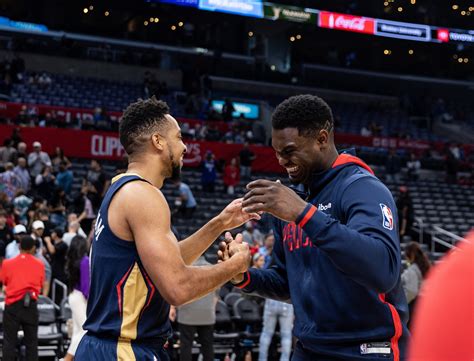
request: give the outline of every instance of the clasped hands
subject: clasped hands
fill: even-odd
[[[246,185],[248,191],[242,200],[240,200],[238,205],[242,207],[242,213],[249,215],[248,219],[259,219],[261,214],[265,212],[285,221],[294,222],[297,218],[304,210],[307,204],[304,200],[299,197],[293,190],[281,184],[281,181],[257,180]],[[244,252],[248,261],[247,267],[250,266],[250,253],[248,244],[244,242],[241,234],[237,234],[234,240],[230,232],[226,232],[225,237],[225,241],[220,242],[218,254],[218,262],[224,262],[235,255],[240,252]],[[244,277],[242,273],[232,279],[232,282],[239,283],[243,281]]]

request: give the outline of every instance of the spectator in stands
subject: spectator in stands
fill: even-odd
[[[20,249],[19,245],[22,237],[27,235],[27,230],[25,226],[21,224],[17,225],[13,228],[13,233],[14,241],[10,242],[6,247],[5,253],[5,257],[6,259],[10,259],[15,257],[20,254]]]
[[[72,240],[66,256],[66,270],[68,278],[68,288],[69,292],[68,301],[72,311],[73,327],[73,331],[70,346],[64,359],[66,361],[73,361],[77,347],[85,332],[82,327],[86,319],[86,315],[87,299],[89,296],[90,285],[88,247],[86,239],[80,236],[75,236]]]
[[[50,200],[52,193],[55,188],[55,182],[56,178],[52,172],[52,169],[50,165],[46,165],[42,170],[40,174],[35,177],[35,187],[39,195],[45,199]]]
[[[44,222],[40,220],[35,220],[32,225],[32,233],[29,235],[36,241],[36,252],[35,256],[44,264],[45,268],[45,275],[42,293],[44,296],[48,296],[50,288],[52,276],[52,270],[51,266],[49,262],[45,257],[47,250],[45,247],[45,243],[43,240],[43,236],[45,232],[45,227]]]
[[[459,160],[451,149],[447,149],[446,152],[445,164],[446,176],[446,181],[453,184],[457,183],[457,175],[459,167]]]
[[[17,177],[19,181],[19,188],[25,190],[23,191],[27,192],[30,190],[31,184],[31,178],[29,172],[27,168],[27,163],[25,158],[24,157],[20,157],[17,162],[17,166],[13,170]]]
[[[54,227],[59,227],[64,230],[67,222],[66,217],[66,210],[68,203],[65,191],[61,188],[56,188],[50,202],[49,201],[50,220]]]
[[[257,229],[252,221],[248,221],[245,225],[245,229],[242,233],[243,238],[244,242],[246,242],[252,247],[261,247],[263,243],[263,236],[261,232]]]
[[[7,213],[4,209],[0,209],[0,263],[5,257],[6,251],[6,247],[9,243],[13,241],[14,239],[12,231],[10,227],[7,223]]]
[[[61,162],[60,167],[59,165],[59,170],[56,176],[56,185],[62,189],[63,189],[66,195],[70,195],[72,189],[73,179],[73,173],[68,168],[68,166],[66,162]]]
[[[68,226],[75,222],[79,223],[79,227],[77,231],[75,232],[76,234],[81,236],[82,237],[87,238],[87,236],[83,229],[80,227],[79,218],[76,213],[69,213],[67,217]],[[63,238],[64,240],[64,237]]]
[[[173,182],[178,189],[179,193],[174,205],[178,206],[178,210],[174,213],[180,216],[191,219],[193,215],[197,205],[197,203],[192,192],[190,188],[186,183],[182,182],[180,178],[176,178]]]
[[[399,196],[396,203],[397,204],[399,224],[399,233],[401,237],[406,235],[410,235],[412,230],[411,228],[414,220],[414,213],[412,200],[407,187],[402,185],[399,189]]]
[[[386,181],[392,183],[394,182],[399,183],[400,181],[401,161],[400,158],[397,154],[395,149],[390,149],[389,154],[385,163],[386,177]]]
[[[81,192],[76,198],[74,204],[75,212],[79,214],[78,220],[85,233],[88,235],[92,228],[92,224],[97,215],[98,209],[100,207],[100,203],[101,199],[96,189],[93,185],[88,182],[84,182],[86,183],[81,187]]]
[[[23,143],[23,140],[20,133],[21,132],[20,128],[14,128],[10,137],[10,138],[12,141],[14,147],[18,150],[18,145],[21,143]],[[23,153],[23,155],[26,155],[26,153]],[[25,146],[25,149],[26,151],[26,147]],[[26,144],[24,145],[26,146]]]
[[[360,134],[361,136],[368,137],[372,136],[372,133],[369,126],[364,125],[361,129]]]
[[[22,142],[19,142],[17,146],[17,157],[19,158],[21,157],[25,159],[28,159],[27,147],[26,143]]]
[[[294,312],[293,307],[291,304],[270,299],[266,299],[265,302],[263,318],[263,328],[260,336],[259,345],[259,354],[258,361],[268,361],[268,352],[273,336],[277,322],[278,321],[280,326],[281,348],[281,352],[280,361],[289,361],[292,344],[292,333],[294,317]]]
[[[21,250],[19,255],[12,259],[4,261],[2,265],[1,278],[5,287],[5,308],[3,318],[3,328],[4,332],[3,349],[3,359],[6,361],[12,361],[16,359],[16,353],[18,332],[21,326],[24,333],[23,343],[26,348],[26,360],[38,360],[38,318],[37,302],[43,283],[45,276],[45,272],[44,265],[32,255],[36,253],[35,242],[30,236],[23,236],[20,242],[20,246]]]
[[[405,254],[407,259],[410,264],[408,268],[403,271],[401,278],[403,287],[408,304],[410,313],[410,320],[412,320],[417,298],[420,292],[423,281],[431,267],[431,264],[426,254],[422,250],[419,244],[415,242],[410,242],[405,249]]]
[[[369,129],[371,133],[371,135],[376,136],[380,136],[383,130],[383,126],[374,121],[375,122],[371,122],[370,126],[369,124]]]
[[[29,122],[27,112],[27,107],[26,105],[22,105],[16,117],[15,122],[16,125],[23,126],[28,125]]]
[[[71,167],[71,163],[69,159],[64,155],[64,151],[61,147],[56,147],[55,150],[54,154],[52,158],[52,164],[54,173],[56,173],[60,171],[60,167],[62,163],[65,163],[65,168],[68,169]]]
[[[254,120],[252,124],[253,142],[257,144],[265,144],[266,138],[266,132],[265,127],[262,121],[258,120]]]
[[[38,175],[43,171],[45,166],[51,167],[51,160],[48,154],[41,150],[41,143],[36,140],[33,144],[34,151],[28,155],[28,164],[30,171],[32,177],[34,178]]]
[[[63,241],[69,246],[70,246],[72,239],[78,235],[79,235],[80,225],[78,221],[73,221],[68,224],[67,232],[63,234]],[[80,236],[86,238],[86,236],[84,233]]]
[[[252,258],[252,267],[255,268],[259,269],[263,269],[265,264],[265,256],[262,254],[257,252],[257,253],[254,254]]]
[[[270,265],[271,261],[272,251],[273,253],[273,248],[275,240],[273,232],[271,232],[266,235],[264,239],[263,244],[264,245],[259,248],[259,253],[263,255],[265,258],[265,263],[264,268],[266,268]]]
[[[211,151],[207,151],[205,159],[202,164],[202,174],[201,178],[202,188],[204,192],[214,193],[215,188],[215,183],[217,178],[217,174],[216,163],[214,155]]]
[[[421,166],[421,164],[419,160],[414,153],[410,153],[410,159],[408,160],[406,164],[407,170],[407,176],[409,181],[417,181],[419,178]]]
[[[98,194],[102,197],[107,189],[109,183],[100,163],[96,159],[92,160],[91,159],[90,168],[87,173],[86,177],[86,181],[87,181],[94,186]]]
[[[45,72],[43,72],[38,78],[37,83],[38,81],[38,85],[44,89],[48,88],[52,83],[52,80],[50,76]]]
[[[24,59],[19,56],[18,54],[14,54],[14,58],[12,59],[10,68],[14,83],[15,82],[21,82],[24,78],[25,67],[25,63]]]
[[[233,114],[235,111],[234,105],[230,99],[225,99],[224,104],[222,108],[222,112],[223,120],[226,122],[231,122],[233,119]]]
[[[193,359],[192,354],[192,350],[195,334],[198,334],[198,340],[201,345],[200,351],[203,357],[202,361],[214,361],[213,333],[214,329],[216,303],[218,298],[215,292],[212,292],[199,299],[178,308],[177,317],[178,327],[180,334],[180,361],[190,361]],[[202,255],[193,265],[199,267],[211,266]]]
[[[18,190],[21,189],[21,182],[14,171],[14,167],[13,163],[6,163],[5,168],[5,172],[0,173],[0,192],[5,193],[9,202],[11,202],[15,196]]]
[[[225,167],[223,176],[223,180],[224,184],[227,188],[227,194],[232,195],[234,194],[235,190],[235,186],[239,184],[240,178],[240,172],[239,168],[237,164],[237,158],[232,158],[229,164]]]
[[[39,126],[42,127],[58,127],[61,125],[57,118],[56,112],[52,111],[54,112],[47,112],[44,116],[40,116]]]
[[[253,162],[256,158],[255,154],[249,149],[249,145],[248,142],[245,142],[243,148],[240,152],[239,154],[240,160],[240,174],[243,180],[244,179],[249,179],[251,176],[251,170],[252,164]]]
[[[13,163],[16,159],[17,150],[15,149],[13,145],[13,141],[9,138],[4,140],[3,147],[0,147],[0,170],[4,169],[6,164],[10,162],[12,162]]]
[[[212,105],[212,99],[209,98],[208,104],[207,107],[207,119],[211,121],[216,121],[221,120],[221,116]]]
[[[25,195],[25,190],[21,189],[17,192],[16,196],[13,201],[14,210],[15,214],[19,217],[20,222],[26,224],[28,220],[28,211],[33,202],[33,200]]]
[[[68,248],[67,244],[62,240],[63,232],[62,228],[56,227],[51,234],[51,237],[44,237],[45,245],[51,257],[52,279],[57,279],[65,284],[67,281],[65,270],[66,255]]]

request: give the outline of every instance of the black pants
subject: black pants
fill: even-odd
[[[3,322],[4,331],[3,354],[3,361],[12,361],[16,360],[15,351],[17,344],[17,334],[21,326],[24,332],[24,336],[23,343],[26,347],[26,361],[38,361],[38,313],[36,301],[31,300],[29,307],[24,306],[23,300],[18,301],[18,302],[5,306]]]
[[[195,333],[199,334],[198,335],[198,341],[201,345],[201,353],[203,356],[203,361],[214,361],[213,335],[214,325],[198,326],[191,325],[187,325],[179,323],[180,339],[180,361],[192,361],[192,347]]]

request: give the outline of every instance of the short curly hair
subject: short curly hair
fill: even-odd
[[[146,137],[164,125],[166,121],[166,115],[169,114],[170,110],[166,102],[159,100],[154,96],[146,100],[140,99],[136,102],[129,105],[124,112],[119,127],[119,135],[121,143],[128,155],[131,155],[139,150],[144,143]]]
[[[272,127],[277,130],[281,130],[287,128],[294,128],[298,129],[299,134],[303,136],[315,136],[320,130],[324,129],[331,133],[334,127],[334,123],[332,111],[328,104],[323,99],[314,95],[306,94],[302,95],[293,96],[285,100],[277,106],[272,116]]]

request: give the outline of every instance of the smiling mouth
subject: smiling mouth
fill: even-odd
[[[299,172],[300,168],[298,166],[294,166],[296,167],[286,168],[287,172],[290,176],[294,176],[295,175]]]

